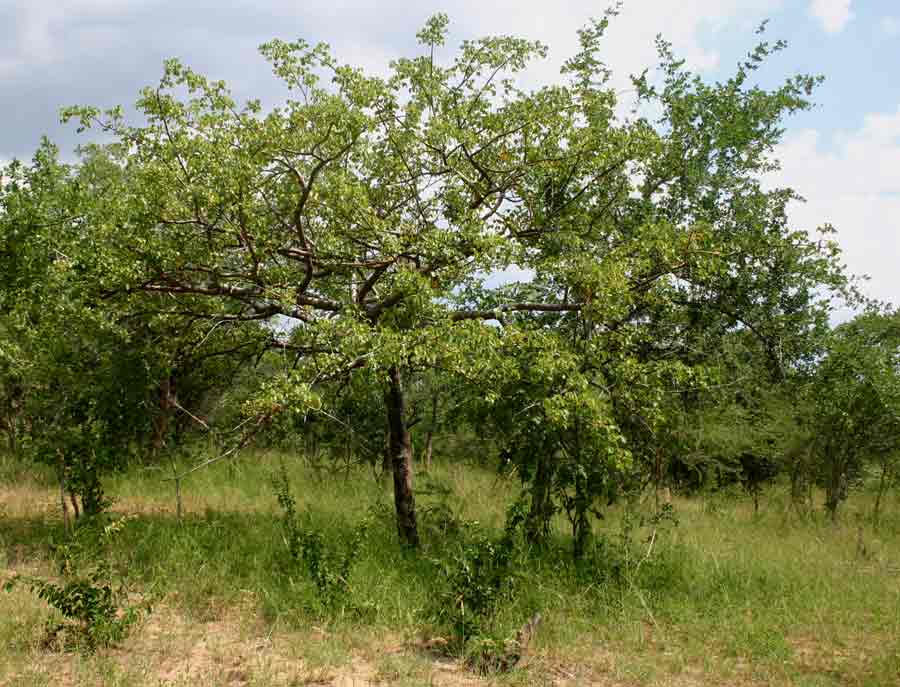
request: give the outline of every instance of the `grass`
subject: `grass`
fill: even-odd
[[[500,533],[507,505],[519,495],[516,482],[470,464],[437,465],[416,481],[426,546],[416,555],[396,545],[388,488],[365,470],[332,476],[313,469],[294,456],[262,453],[193,474],[183,485],[184,519],[175,518],[175,493],[166,470],[135,468],[109,481],[114,514],[133,515],[116,540],[111,558],[134,594],[155,594],[159,600],[153,613],[121,646],[88,656],[48,651],[41,646],[42,628],[51,611],[22,589],[0,596],[0,685],[231,685],[368,684],[775,685],[900,685],[900,501],[892,494],[877,531],[866,517],[872,502],[867,494],[853,494],[836,526],[818,515],[798,517],[781,488],[766,493],[758,517],[748,501],[727,493],[674,501],[679,525],[660,529],[650,545],[650,527],[636,527],[643,506],[616,506],[598,526],[598,551],[587,564],[573,566],[566,550],[566,521],[554,523],[559,545],[530,558],[516,601],[498,615],[498,629],[509,634],[536,610],[545,617],[524,666],[504,675],[480,677],[430,649],[436,631],[425,612],[435,596],[435,559],[445,557],[462,535],[444,532],[446,505],[459,517]],[[52,573],[52,545],[63,536],[52,478],[8,461],[0,462],[0,564],[6,572]],[[332,612],[323,614],[308,576],[287,558],[280,517],[269,477],[284,461],[299,508],[330,543],[346,540],[363,517],[374,520],[351,576],[349,598]]]

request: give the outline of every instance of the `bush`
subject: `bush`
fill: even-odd
[[[331,612],[349,605],[349,598],[352,592],[350,581],[353,566],[357,563],[370,526],[370,519],[366,519],[355,528],[349,540],[339,543],[329,542],[323,534],[313,528],[307,514],[303,524],[296,508],[296,500],[292,493],[287,473],[283,465],[272,477],[273,487],[283,514],[282,521],[284,539],[291,561],[302,563],[309,579],[313,585],[320,611]]]
[[[455,654],[467,654],[467,663],[483,672],[509,666],[510,641],[499,634],[495,621],[501,610],[516,599],[522,574],[524,553],[521,544],[520,532],[524,521],[525,505],[517,501],[507,512],[507,524],[504,534],[498,539],[489,537],[476,522],[463,523],[464,534],[458,547],[448,558],[432,560],[436,567],[439,583],[428,613],[431,621],[450,634],[449,650]]]
[[[61,580],[57,581],[17,574],[8,579],[4,585],[4,591],[10,591],[16,586],[22,584],[62,615],[63,622],[49,620],[46,627],[46,645],[52,645],[61,638],[64,646],[77,648],[89,652],[118,642],[125,638],[132,627],[144,614],[151,612],[152,607],[149,601],[138,604],[129,603],[124,580],[115,574],[106,556],[110,539],[123,528],[127,519],[123,518],[105,525],[96,520],[90,520],[80,525],[70,541],[56,548],[56,554]]]
[[[619,532],[614,536],[599,536],[591,555],[578,563],[579,573],[594,582],[630,588],[638,592],[659,590],[671,587],[681,575],[679,559],[664,555],[663,540],[669,529],[677,526],[678,520],[671,503],[662,505],[659,511],[649,516],[641,515],[628,508],[624,511]]]

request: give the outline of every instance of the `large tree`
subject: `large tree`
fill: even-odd
[[[168,322],[208,320],[236,331],[246,325],[258,343],[261,321],[274,333],[261,343],[296,355],[296,363],[270,382],[248,409],[263,425],[287,408],[304,412],[322,403],[316,390],[328,381],[360,374],[383,390],[400,540],[417,544],[406,386],[409,373],[437,366],[475,378],[500,371],[505,335],[484,320],[514,324],[537,348],[567,346],[558,386],[545,386],[543,407],[560,421],[555,438],[571,437],[568,403],[588,425],[577,432],[621,447],[608,453],[612,465],[626,454],[617,423],[654,412],[664,381],[685,377],[667,358],[687,352],[696,333],[751,329],[778,371],[801,333],[823,319],[812,295],[822,282],[836,281],[833,250],[788,227],[784,209],[793,193],[762,190],[759,177],[775,165],[770,158],[783,115],[805,107],[815,79],[797,76],[772,92],[749,84],[752,72],[771,50],[764,44],[724,83],[709,85],[688,73],[661,42],[661,83],[644,76],[635,80],[639,109],[659,112],[659,120],[620,117],[607,69],[598,59],[606,19],[581,31],[582,50],[565,64],[562,83],[527,92],[517,87],[517,75],[545,48],[518,38],[498,37],[465,42],[450,62],[441,61],[447,21],[438,15],[418,34],[425,54],[393,62],[389,77],[373,77],[338,62],[324,46],[272,41],[261,49],[291,94],[284,104],[267,112],[254,100],[239,108],[222,82],[213,82],[170,60],[158,87],[145,89],[137,105],[143,125],[129,126],[121,110],[72,109],[66,114],[114,136],[108,159],[121,169],[116,190],[92,205],[86,219],[101,289],[109,304],[144,293],[145,305]],[[516,266],[534,275],[528,282],[492,288],[486,277]],[[553,474],[553,451],[548,447],[533,474]]]

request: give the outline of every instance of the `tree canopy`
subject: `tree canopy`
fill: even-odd
[[[426,373],[444,375],[476,400],[467,405],[467,421],[495,436],[502,455],[532,491],[529,531],[538,539],[557,508],[569,512],[576,540],[587,536],[590,512],[636,472],[656,470],[700,391],[718,382],[725,342],[740,339],[767,379],[781,381],[817,358],[828,323],[830,294],[849,292],[835,242],[791,225],[786,209],[796,193],[764,184],[787,116],[808,107],[818,77],[793,75],[771,91],[754,83],[754,73],[785,44],[760,42],[727,80],[710,84],[689,71],[665,41],[658,40],[659,69],[633,78],[635,103],[626,115],[601,56],[607,17],[580,31],[580,51],[565,62],[559,82],[526,91],[518,78],[546,47],[523,39],[503,36],[466,41],[446,60],[447,17],[438,14],[419,32],[419,55],[394,61],[384,77],[339,62],[324,45],[274,40],[260,49],[290,94],[279,107],[235,103],[224,83],[210,80],[175,60],[167,61],[159,85],[142,90],[134,118],[123,111],[74,106],[63,115],[104,133],[110,142],[85,147],[75,167],[56,164],[46,147],[29,169],[17,164],[3,190],[3,285],[16,296],[4,304],[4,333],[17,321],[33,340],[60,341],[42,327],[66,328],[82,343],[92,340],[71,325],[121,337],[103,349],[136,355],[141,399],[115,399],[121,409],[151,405],[161,383],[169,390],[176,371],[215,357],[241,367],[274,351],[281,356],[244,401],[243,435],[317,414],[334,418],[335,388],[379,389],[366,403],[384,413],[400,541],[418,543],[410,428],[417,420],[409,389]],[[22,315],[24,302],[37,313],[53,301],[53,314]],[[75,292],[77,310],[59,310]],[[80,359],[94,370],[107,369],[89,357]],[[67,365],[59,355],[44,370]],[[499,275],[525,274],[514,282]]]

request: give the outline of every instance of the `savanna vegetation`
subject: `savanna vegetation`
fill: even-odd
[[[609,16],[585,27],[556,84],[525,89],[521,75],[545,46],[512,37],[479,38],[448,49],[446,16],[437,15],[418,34],[420,50],[378,77],[341,63],[324,45],[271,41],[260,49],[289,94],[279,107],[233,101],[226,86],[169,60],[158,85],[142,91],[133,111],[74,107],[63,111],[88,137],[71,162],[44,140],[30,162],[14,161],[0,171],[0,419],[6,442],[0,466],[0,555],[6,555],[0,626],[2,684],[556,684],[893,684],[900,680],[900,502],[900,312],[868,301],[845,272],[830,228],[794,227],[787,213],[797,194],[767,183],[787,116],[810,107],[818,76],[791,76],[772,89],[759,84],[785,44],[760,42],[725,81],[708,83],[689,71],[664,40],[658,40],[659,64],[618,92],[600,55]],[[855,309],[854,319],[834,325],[837,307]]]

